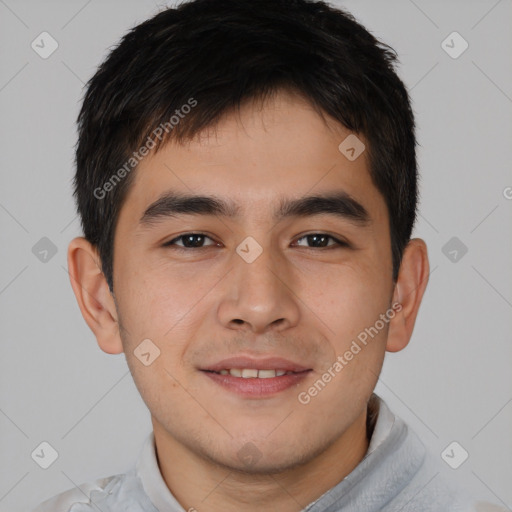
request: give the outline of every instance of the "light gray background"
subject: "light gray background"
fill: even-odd
[[[512,199],[511,147],[512,135],[512,4],[511,0],[437,1],[350,1],[332,3],[348,8],[367,28],[398,51],[402,63],[399,72],[411,91],[418,128],[422,207],[415,234],[427,240],[432,272],[411,344],[404,352],[388,355],[377,389],[396,413],[405,419],[438,456],[440,472],[450,474],[482,498],[512,507],[512,264]],[[133,464],[144,439],[151,429],[149,414],[133,383],[123,354],[114,356],[101,352],[81,316],[68,280],[66,254],[68,241],[81,233],[71,194],[76,119],[83,86],[111,47],[129,28],[156,13],[160,7],[151,0],[110,1],[90,0],[54,1],[0,0],[0,141],[0,227],[2,263],[0,269],[1,352],[0,365],[0,511],[24,512],[45,498],[91,479],[126,471]],[[469,459],[455,471],[446,465],[439,455],[454,439],[469,452]],[[31,49],[31,42],[43,31],[48,31],[60,44],[56,52],[44,61]],[[44,440],[60,453],[55,463],[44,471],[31,459],[31,452]],[[467,52],[452,60],[440,43],[455,30],[470,44]],[[40,238],[47,237],[57,246],[58,253],[44,264],[31,251]],[[454,235],[468,247],[468,253],[454,264],[441,250]]]

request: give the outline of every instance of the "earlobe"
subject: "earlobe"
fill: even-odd
[[[429,264],[426,244],[422,239],[416,238],[409,241],[404,251],[399,273],[393,296],[393,304],[398,303],[402,306],[394,308],[396,312],[395,317],[390,321],[386,349],[390,352],[397,352],[406,347],[411,337],[419,309],[429,278]]]
[[[70,242],[68,249],[68,270],[72,287],[83,317],[96,337],[98,344],[103,351],[110,354],[117,354],[123,352],[123,348],[120,336],[116,309],[114,299],[110,291],[101,267],[99,255],[97,249],[83,237],[77,237]]]

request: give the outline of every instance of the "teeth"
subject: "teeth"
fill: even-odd
[[[258,373],[258,378],[271,378],[276,377],[277,373],[275,370],[259,370]]]
[[[242,378],[257,378],[259,373],[257,369],[243,369],[242,372]]]
[[[271,370],[267,369],[263,370],[253,369],[225,369],[218,372],[222,375],[230,375],[235,377],[248,378],[272,378],[294,373],[295,372],[280,370]]]

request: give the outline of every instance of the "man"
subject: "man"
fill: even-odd
[[[410,239],[416,215],[417,185],[414,122],[407,92],[394,70],[395,54],[348,15],[321,2],[302,0],[197,0],[166,10],[130,31],[114,49],[89,83],[80,115],[75,193],[85,235],[70,242],[68,260],[71,283],[83,316],[105,353],[124,353],[138,390],[150,410],[153,429],[130,472],[85,483],[42,504],[37,511],[280,511],[483,511],[439,475],[417,436],[373,392],[387,351],[396,352],[408,345],[429,275],[427,249],[422,239]]]

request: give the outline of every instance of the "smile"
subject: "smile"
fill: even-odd
[[[215,371],[209,370],[202,370],[201,372],[222,389],[245,399],[260,399],[276,397],[281,393],[290,388],[295,388],[309,375],[312,370],[304,370],[296,372],[292,371],[267,369],[256,369],[252,368],[246,369],[233,368]]]
[[[221,375],[230,375],[234,377],[243,378],[258,378],[263,379],[279,377],[284,375],[296,373],[295,372],[282,370],[262,369],[255,369],[251,368],[245,369],[239,369],[233,368],[231,369],[225,369],[213,373],[217,373]]]

